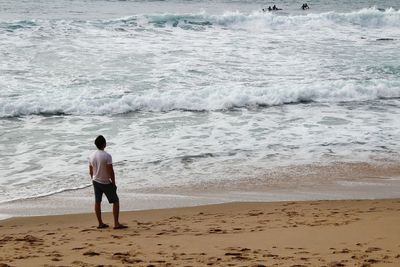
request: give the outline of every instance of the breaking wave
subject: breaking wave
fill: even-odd
[[[223,88],[205,89],[197,91],[182,91],[178,93],[173,91],[150,91],[141,95],[129,94],[112,97],[108,96],[93,98],[81,96],[73,99],[58,95],[56,96],[48,95],[47,99],[22,97],[11,102],[0,98],[0,117],[6,118],[30,115],[52,116],[59,115],[114,115],[135,112],[166,112],[175,110],[188,111],[220,111],[238,108],[248,108],[267,107],[280,105],[313,102],[332,103],[355,101],[366,101],[384,99],[400,98],[400,82],[377,82],[366,85],[337,81],[323,83],[313,86],[303,86],[295,88],[282,88],[278,87],[266,88]]]
[[[266,13],[254,12],[251,14],[245,14],[238,12],[228,12],[221,15],[208,15],[204,14],[186,15],[175,14],[153,15],[147,15],[142,18],[138,17],[132,17],[124,19],[125,22],[139,21],[144,18],[147,23],[159,26],[169,25],[174,27],[188,25],[210,26],[214,25],[223,26],[251,25],[253,22],[260,26],[260,21],[263,26],[269,27],[284,26],[308,26],[313,25],[318,26],[330,24],[345,25],[350,25],[364,27],[383,27],[387,26],[394,27],[400,26],[400,12],[393,9],[382,11],[375,8],[370,8],[348,13],[342,13],[330,12],[318,14],[298,15],[277,15],[273,13]]]
[[[367,8],[362,10],[346,13],[329,12],[317,14],[297,15],[282,15],[271,13],[263,13],[258,11],[248,14],[237,12],[226,12],[220,15],[209,15],[205,13],[195,14],[145,14],[110,20],[93,21],[75,20],[71,21],[61,20],[29,20],[5,22],[0,22],[0,29],[11,32],[23,29],[38,27],[41,30],[45,30],[47,25],[54,29],[54,25],[62,27],[75,27],[79,28],[90,27],[96,27],[105,28],[114,27],[119,30],[128,30],[133,27],[180,27],[186,29],[196,29],[196,27],[208,27],[221,26],[225,27],[244,26],[283,27],[292,27],[313,26],[317,27],[334,25],[381,28],[382,27],[400,27],[400,11],[392,8],[385,10],[380,10],[376,8]]]
[[[35,83],[34,75],[51,73],[51,68],[46,65],[57,66],[57,58],[53,60],[54,51],[47,55],[48,47],[42,48],[44,60],[40,69],[35,63],[36,50],[34,46],[30,58],[22,54],[7,66],[10,73],[3,71],[0,83],[2,91],[0,95],[0,117],[5,118],[32,115],[48,116],[63,115],[113,115],[139,111],[166,112],[174,110],[195,111],[214,111],[244,108],[264,107],[307,102],[327,102],[364,101],[400,97],[400,82],[398,78],[399,70],[397,64],[389,64],[388,68],[369,70],[380,75],[367,81],[337,80],[335,76],[330,80],[316,82],[309,84],[298,84],[289,81],[284,84],[275,83],[256,87],[246,87],[240,83],[212,87],[208,85],[204,87],[201,83],[193,82],[195,88],[174,88],[174,82],[162,88],[135,88],[136,92],[123,93],[112,87],[119,87],[113,81],[113,74],[109,76],[110,84],[97,86],[108,92],[98,95],[93,89],[97,84],[86,90],[84,85],[72,92],[60,80],[65,77],[54,75],[51,85],[47,82],[45,86],[54,88],[42,88],[43,92],[32,92],[24,93],[24,79],[26,72]],[[62,58],[75,57],[72,61],[85,64],[79,57],[96,48],[96,39],[87,38],[88,28],[115,29],[127,30],[131,28],[146,27],[181,27],[190,25],[194,27],[232,27],[236,25],[260,25],[260,21],[267,26],[291,25],[291,32],[297,33],[295,28],[304,25],[314,25],[318,27],[329,24],[363,27],[393,27],[397,29],[400,25],[400,11],[392,9],[381,11],[375,8],[370,8],[348,13],[339,13],[333,12],[303,15],[283,15],[255,12],[251,14],[244,14],[237,12],[219,15],[191,14],[139,15],[121,19],[96,21],[36,20],[29,20],[9,22],[0,22],[0,34],[5,31],[1,36],[13,38],[18,34],[12,34],[17,31],[45,31],[58,34],[62,37],[54,48],[72,50],[61,54]],[[124,66],[125,55],[118,55],[119,51],[112,51],[112,47],[105,46],[104,50],[120,60],[112,66],[110,73],[116,73]],[[81,42],[83,47],[65,47],[64,42],[69,39],[89,39],[88,43]],[[29,48],[33,39],[39,47],[43,43],[42,39],[35,35],[34,37],[17,39]],[[157,43],[153,51],[164,49],[162,40],[156,32],[148,38]],[[78,35],[69,36],[65,27],[77,29]],[[246,64],[242,72],[246,72],[250,64],[245,57],[238,64]],[[70,70],[59,72],[68,77],[78,75]],[[104,39],[106,44],[116,36],[106,33]],[[13,64],[20,64],[26,60],[27,64],[14,69]],[[145,77],[149,70],[145,69],[139,78]],[[150,69],[157,69],[156,59]],[[245,78],[256,81],[259,77],[249,77]],[[98,31],[90,31],[94,36],[98,36]],[[240,33],[244,41],[247,36]],[[261,68],[265,65],[258,65],[254,68]],[[177,39],[177,47],[182,39]],[[196,57],[192,64],[198,63]],[[206,54],[205,59],[213,56]],[[280,63],[282,57],[276,57]],[[163,75],[169,75],[168,69]],[[206,75],[198,79],[207,79]],[[183,59],[185,55],[177,55]],[[95,66],[94,73],[99,70]],[[389,75],[395,79],[387,79]],[[158,54],[152,55],[157,59]],[[379,32],[386,32],[380,28]],[[121,46],[127,49],[132,47]],[[217,64],[206,63],[212,66]],[[57,91],[51,92],[55,87]],[[9,47],[7,42],[4,47]],[[223,52],[225,47],[221,46]],[[8,42],[13,43],[14,39]]]

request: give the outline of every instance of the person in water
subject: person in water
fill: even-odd
[[[112,163],[112,159],[111,155],[104,150],[106,146],[106,139],[101,135],[95,139],[95,143],[97,150],[90,155],[89,160],[89,173],[93,183],[95,198],[95,211],[98,222],[98,228],[108,228],[109,226],[102,221],[101,210],[101,203],[103,194],[105,194],[110,204],[113,204],[114,229],[122,229],[128,227],[119,223],[119,210],[120,212],[119,199],[117,193],[117,188],[115,179],[115,175]]]
[[[272,11],[283,10],[281,9],[276,7],[276,5],[274,5],[271,9],[271,6],[268,7],[268,11]],[[265,13],[267,9],[263,8],[262,11]]]
[[[309,8],[309,7],[307,3],[303,3],[302,8],[301,6],[302,10],[310,9]]]
[[[263,8],[262,10],[264,13],[268,10],[268,11],[272,11],[272,9],[270,5],[267,10],[266,8]]]
[[[272,10],[276,11],[279,10],[283,10],[281,9],[276,7],[276,6],[275,4],[272,8]]]

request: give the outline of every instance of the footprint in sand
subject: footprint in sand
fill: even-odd
[[[5,236],[4,238],[0,239],[0,244],[6,244],[8,242],[13,240],[13,237],[9,236]]]
[[[261,211],[257,210],[252,210],[248,212],[247,215],[250,216],[257,216],[265,214]]]
[[[72,248],[72,250],[81,250],[87,248],[85,247],[76,247]]]
[[[42,243],[43,241],[43,240],[34,236],[30,235],[25,235],[24,237],[20,238],[16,238],[15,241],[23,241],[27,242],[31,244]]]
[[[48,254],[46,254],[46,256],[57,257],[58,258],[63,256],[57,251],[54,251]]]
[[[89,250],[91,251],[84,252],[83,255],[86,256],[97,256],[101,254],[97,252],[96,252]]]
[[[345,248],[339,251],[333,251],[333,254],[346,254],[351,252],[349,249]]]
[[[121,260],[121,262],[127,264],[125,263],[131,264],[135,264],[143,262],[143,260],[136,258],[125,258]]]
[[[172,221],[178,220],[182,220],[182,218],[178,216],[173,216],[168,219],[170,220],[174,220]]]
[[[335,262],[330,262],[328,265],[328,267],[343,267],[346,265],[340,262],[334,261]]]
[[[131,254],[129,252],[117,252],[113,254],[112,259],[116,260],[120,260],[124,263],[135,263],[133,262],[129,262],[134,260],[129,258],[131,257]],[[136,258],[135,260],[137,260]],[[136,263],[138,263],[137,261]]]
[[[376,259],[370,258],[372,259],[369,259],[365,260],[366,263],[373,264],[381,262],[380,261]]]
[[[215,233],[227,233],[227,231],[225,230],[223,230],[219,228],[210,228],[208,231],[208,233],[212,233],[210,234]]]
[[[244,255],[240,252],[229,252],[225,253],[225,256],[230,256],[233,258],[231,259],[238,260],[249,260],[250,258],[245,255]]]
[[[305,251],[300,251],[298,252],[293,253],[295,254],[308,254],[311,252]]]
[[[95,231],[95,229],[84,229],[79,232],[86,232]]]
[[[81,261],[73,261],[72,264],[75,265],[79,265],[77,266],[84,267],[89,266],[89,264]]]
[[[365,252],[368,253],[374,252],[382,250],[381,248],[377,247],[370,247],[366,249]]]

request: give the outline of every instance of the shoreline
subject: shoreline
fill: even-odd
[[[96,229],[96,221],[94,213],[13,218],[0,221],[0,263],[8,264],[4,266],[44,266],[97,266],[100,262],[105,266],[242,266],[345,266],[398,266],[400,262],[400,234],[400,198],[394,199],[258,202],[240,202],[190,207],[121,212],[121,222],[128,224],[129,228],[124,230],[104,229]],[[104,218],[109,224],[112,220],[112,213],[105,213]]]
[[[163,208],[192,207],[201,205],[237,202],[268,202],[291,201],[330,200],[381,199],[396,198],[400,197],[400,170],[397,165],[389,165],[389,167],[364,164],[346,164],[337,168],[333,165],[329,168],[304,166],[285,170],[285,172],[273,172],[268,176],[236,181],[224,180],[214,182],[193,184],[192,185],[148,188],[132,189],[123,185],[119,186],[118,193],[121,200],[121,211],[146,210]],[[31,216],[84,213],[92,212],[94,201],[94,196],[91,185],[77,190],[69,190],[45,196],[0,203],[0,219],[21,216]],[[104,211],[111,211],[111,206],[104,198],[102,207]]]
[[[226,190],[218,193],[212,192],[190,192],[186,191],[176,192],[146,192],[142,193],[134,192],[120,192],[119,194],[121,201],[121,211],[125,212],[187,207],[194,207],[203,205],[222,204],[226,204],[236,202],[264,202],[277,203],[287,201],[340,201],[367,200],[394,199],[399,197],[400,187],[400,179],[391,181],[394,183],[388,184],[384,187],[378,187],[373,183],[362,187],[334,186],[321,186],[309,188],[309,187],[293,189],[272,189],[268,191],[234,191]],[[6,203],[0,203],[0,221],[8,218],[21,217],[44,216],[91,213],[93,210],[94,198],[92,188],[91,187],[74,191],[70,191],[48,196],[14,201]],[[112,209],[112,207],[105,198],[102,203],[102,210],[109,213]],[[391,187],[389,192],[386,188]]]

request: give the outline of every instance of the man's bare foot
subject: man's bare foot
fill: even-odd
[[[107,228],[110,226],[104,223],[101,224],[98,224],[100,225],[96,228],[100,229]]]
[[[128,228],[128,226],[121,224],[119,224],[115,226],[114,229],[124,229]]]

